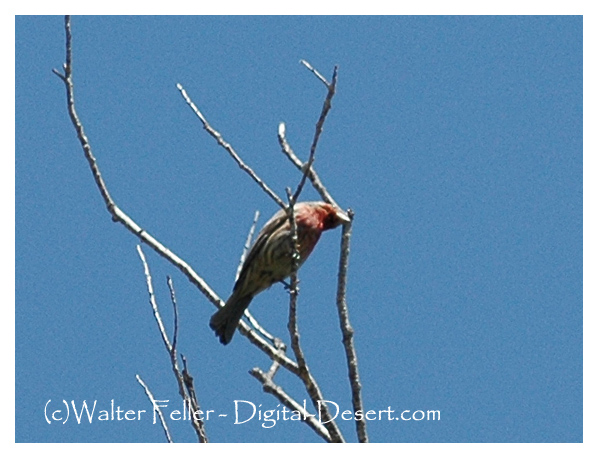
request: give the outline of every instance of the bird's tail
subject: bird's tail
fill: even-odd
[[[223,307],[212,316],[210,322],[210,326],[219,338],[221,343],[225,345],[231,341],[238,324],[244,312],[247,308],[252,300],[254,296],[246,296],[241,298],[237,298],[234,292]]]

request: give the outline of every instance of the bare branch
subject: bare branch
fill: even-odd
[[[325,120],[328,113],[330,111],[332,99],[335,93],[336,88],[338,67],[334,66],[332,81],[329,85],[324,78],[305,61],[301,62],[314,72],[320,79],[324,81],[327,86],[328,90],[319,119],[317,122],[314,136],[310,151],[310,155],[307,163],[305,167],[305,170],[294,195],[294,201],[297,201],[305,183],[306,179],[315,159],[315,153],[319,138],[322,132]]]
[[[198,435],[200,442],[207,443],[208,441],[204,428],[204,422],[195,416],[200,413],[200,409],[196,394],[192,376],[188,371],[187,361],[184,355],[180,355],[183,362],[183,379],[187,393],[186,402],[188,404],[189,412],[192,424]],[[200,429],[196,428],[197,425]]]
[[[109,192],[103,178],[82,124],[75,109],[74,88],[72,77],[71,34],[69,15],[65,20],[65,26],[67,38],[67,52],[65,70],[65,75],[61,76],[57,71],[53,72],[60,76],[66,86],[68,111],[79,140],[91,170],[94,179],[107,208],[112,217],[113,221],[121,223],[129,230],[163,257],[172,263],[187,276],[190,281],[199,288],[210,301],[217,306],[221,305],[221,300],[198,274],[185,262],[144,230],[116,205]]]
[[[286,139],[285,124],[280,122],[278,132],[278,138],[282,151],[293,164],[302,172],[308,171],[308,177],[316,191],[318,192],[324,201],[333,205],[338,208],[341,208],[336,202],[321,181],[313,166],[308,169],[307,167],[307,163],[303,163],[296,155]]]
[[[144,270],[144,274],[146,278],[147,289],[149,294],[149,300],[153,311],[154,317],[156,321],[160,331],[161,337],[169,353],[172,354],[172,346],[169,339],[161,317],[158,308],[155,297],[151,275],[149,271],[149,267],[146,260],[145,256],[142,250],[140,245],[137,245],[138,254],[142,262]]]
[[[278,338],[271,334],[265,329],[261,325],[253,316],[247,308],[244,312],[245,318],[249,321],[252,326],[256,330],[263,336],[273,344]]]
[[[347,276],[349,261],[350,243],[354,213],[351,208],[347,213],[351,221],[343,225],[341,244],[339,267],[337,297],[337,305],[344,346],[348,368],[349,377],[352,393],[352,401],[354,412],[363,411],[363,405],[361,393],[361,384],[358,369],[357,356],[353,342],[354,331],[350,323],[346,297]],[[362,417],[361,421],[356,419],[356,429],[359,441],[364,443],[369,441],[366,429],[366,422]]]
[[[181,84],[177,84],[178,89],[186,102],[202,123],[205,130],[216,140],[219,145],[225,149],[236,162],[240,168],[246,172],[281,208],[285,208],[285,204],[267,184],[254,172],[252,168],[246,165],[230,144],[224,140],[221,134],[212,127],[190,98]]]
[[[244,321],[240,321],[238,328],[239,332],[244,336],[248,338],[251,343],[256,346],[266,354],[273,360],[275,360],[292,373],[297,375],[299,373],[299,369],[296,362],[295,362],[283,354],[280,354],[274,346],[269,343],[256,332],[249,327]]]
[[[195,398],[195,392],[193,399],[186,393],[184,377],[179,368],[175,347],[170,342],[163,323],[155,298],[152,280],[148,265],[144,254],[139,244],[137,249],[144,268],[144,273],[146,278],[147,288],[149,294],[151,307],[163,341],[170,358],[172,370],[177,381],[180,395],[187,405],[196,407],[193,412],[197,412],[199,408],[199,404]],[[190,416],[192,424],[200,442],[204,443],[208,442],[203,422],[192,415]],[[170,283],[171,291],[171,296],[175,309],[175,335],[172,342],[176,342],[176,335],[178,326],[177,315],[176,302],[174,298],[174,291],[172,288],[172,283]]]
[[[225,141],[220,133],[213,129],[179,83],[177,87],[186,102],[202,122],[204,128],[230,155],[243,170],[282,208],[286,209],[291,222],[294,252],[293,257],[294,268],[291,277],[289,322],[288,326],[291,338],[291,345],[298,363],[285,356],[285,346],[282,341],[266,332],[248,312],[247,317],[257,330],[275,345],[272,345],[242,320],[238,327],[240,332],[274,361],[267,374],[258,369],[251,370],[252,375],[262,383],[265,391],[271,393],[289,407],[301,413],[308,412],[273,382],[273,378],[280,365],[301,378],[315,408],[321,413],[322,421],[310,426],[325,440],[335,442],[345,441],[326,404],[320,405],[323,397],[314,377],[309,370],[301,347],[297,323],[297,306],[299,253],[297,249],[297,231],[294,213],[294,207],[308,178],[325,201],[339,207],[322,184],[313,167],[317,145],[335,93],[338,68],[334,68],[331,84],[306,61],[300,61],[329,89],[317,123],[308,161],[304,163],[298,159],[285,139],[285,131],[283,123],[279,129],[279,142],[284,153],[303,174],[294,194],[287,188],[289,207],[284,203],[249,166],[244,163],[230,144]],[[65,16],[66,47],[66,62],[63,66],[64,73],[53,70],[65,85],[69,115],[98,189],[113,220],[120,223],[157,253],[175,266],[219,309],[224,303],[202,278],[185,262],[143,229],[116,205],[107,188],[83,127],[75,110],[70,16]],[[172,344],[169,339],[156,303],[150,273],[143,251],[138,245],[138,251],[143,264],[153,313],[166,348],[170,355],[172,368],[178,383],[180,395],[195,414],[199,409],[192,376],[188,372],[186,359],[182,354],[183,372],[179,367],[177,356],[178,310],[172,280],[167,278],[174,311],[174,332]],[[344,225],[339,273],[337,303],[348,364],[354,410],[362,409],[361,387],[357,370],[357,360],[353,343],[353,331],[349,322],[345,295],[351,224]],[[203,423],[191,415],[191,420],[200,441],[207,441]],[[364,421],[356,425],[360,442],[368,441]],[[137,376],[138,381],[156,408],[154,399],[144,382]],[[172,441],[161,412],[157,409],[168,440]],[[246,252],[255,227],[255,220],[246,245]],[[244,263],[245,252],[240,265]],[[310,425],[312,421],[304,421]]]
[[[299,369],[299,375],[302,380],[315,409],[321,411],[323,422],[330,435],[332,442],[343,442],[345,441],[337,425],[334,421],[326,404],[319,404],[324,398],[316,381],[308,368],[303,351],[300,344],[300,337],[297,322],[297,306],[298,284],[297,272],[300,258],[298,245],[297,228],[294,212],[295,201],[290,189],[286,189],[289,201],[289,205],[287,209],[289,219],[291,226],[291,233],[293,252],[292,256],[293,268],[290,278],[289,294],[290,294],[288,327],[291,343],[291,347],[296,358]]]
[[[252,224],[248,233],[240,259],[237,270],[235,280],[236,282],[239,277],[246,257],[250,249],[260,212],[256,210]]]
[[[302,59],[300,59],[300,63],[302,64],[306,67],[328,88],[330,85],[328,81],[315,69],[306,61]]]
[[[171,435],[162,412],[153,395],[148,387],[138,374],[136,378],[138,382],[143,388],[148,398],[152,404],[154,410],[157,412],[167,440],[169,443],[173,443]]]
[[[176,359],[176,349],[178,333],[178,310],[175,293],[173,282],[170,276],[167,276],[167,284],[169,289],[172,305],[173,305],[174,323],[173,340],[171,352],[171,356]]]
[[[57,70],[56,69],[52,69],[52,72],[57,76],[64,82],[66,81],[66,77],[61,73]]]
[[[269,370],[266,374],[270,379],[273,379],[276,373],[280,366],[276,361],[273,361]],[[283,352],[285,349],[285,347],[283,347],[282,350]]]
[[[220,298],[196,272],[183,260],[171,251],[143,229],[115,204],[109,193],[90,145],[76,111],[74,97],[74,86],[72,78],[72,54],[70,16],[65,16],[66,44],[66,62],[63,66],[64,70],[64,76],[54,69],[53,71],[63,82],[66,88],[68,112],[97,186],[113,221],[121,223],[128,230],[149,246],[157,253],[178,268],[206,297],[209,301],[217,307],[221,307],[225,304]],[[279,355],[277,349],[268,343],[246,324],[241,321],[240,326],[241,334],[247,337],[251,343],[267,354],[272,359],[276,359],[284,367],[296,375],[298,370],[297,364],[285,356]]]
[[[269,374],[264,372],[258,368],[254,368],[249,373],[259,381],[262,383],[264,392],[274,395],[280,402],[291,410],[299,412],[301,416],[301,421],[305,423],[327,442],[331,442],[331,436],[325,427],[316,419],[315,415],[311,414],[301,405],[285,392],[279,385],[275,384]]]

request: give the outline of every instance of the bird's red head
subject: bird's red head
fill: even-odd
[[[335,228],[342,224],[350,221],[347,215],[337,208],[330,204],[323,202],[300,202],[295,207],[296,222],[300,225],[310,227],[322,231],[324,231]]]

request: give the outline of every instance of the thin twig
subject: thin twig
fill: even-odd
[[[270,367],[268,373],[267,371],[267,376],[271,379],[273,379],[276,373],[280,367],[280,364],[275,360],[273,360]],[[274,344],[277,349],[278,349],[280,353],[284,354],[286,351],[287,347],[285,343],[279,338],[275,338],[274,340]]]
[[[349,262],[350,242],[354,212],[350,209],[347,213],[351,221],[343,225],[340,254],[337,296],[337,305],[348,369],[350,383],[352,394],[352,403],[354,412],[363,412],[363,405],[361,393],[361,384],[358,369],[357,356],[353,342],[354,331],[350,324],[349,315],[346,298],[347,276]],[[369,442],[366,428],[366,422],[363,418],[359,420],[356,416],[356,429],[359,442],[364,443]]]
[[[223,139],[222,135],[211,126],[192,100],[191,99],[181,84],[177,84],[178,89],[186,102],[202,123],[204,128],[217,142],[222,147],[223,147],[236,162],[240,168],[246,172],[281,208],[285,208],[285,204],[269,186],[254,172],[252,168],[243,162],[243,161],[230,144]]]
[[[202,420],[196,417],[196,413],[200,413],[200,408],[193,384],[193,379],[188,371],[187,362],[183,354],[181,356],[184,366],[182,374],[178,366],[178,362],[176,352],[176,346],[178,334],[178,310],[173,282],[169,275],[167,277],[167,282],[170,293],[174,311],[174,324],[173,343],[171,351],[171,359],[177,364],[176,368],[178,379],[179,389],[181,393],[181,385],[179,381],[182,379],[186,389],[186,394],[183,392],[183,397],[188,409],[191,421],[195,431],[197,432],[200,442],[208,443],[208,439],[205,430],[205,426]]]
[[[249,339],[250,342],[261,350],[272,359],[277,361],[285,368],[292,373],[298,375],[299,373],[299,369],[296,362],[295,362],[285,355],[278,352],[275,346],[269,343],[255,331],[243,321],[240,321],[238,329],[242,335]],[[268,334],[264,336],[272,335]]]
[[[306,67],[328,88],[330,85],[328,81],[315,69],[308,62],[303,59],[300,59],[300,63],[302,64]]]
[[[257,224],[260,213],[258,210],[256,210],[253,221],[247,236],[242,253],[238,267],[236,272],[235,281],[237,281],[241,272],[244,263],[252,243],[253,237]]]
[[[206,443],[208,440],[204,428],[204,422],[200,419],[196,418],[196,414],[199,414],[201,412],[197,398],[193,381],[193,377],[191,375],[188,370],[187,361],[184,355],[181,353],[181,358],[183,362],[183,379],[187,393],[186,403],[188,404],[189,412],[191,420],[193,424],[201,426],[201,431]]]
[[[72,39],[70,21],[70,16],[65,16],[66,50],[66,62],[63,66],[64,75],[54,69],[53,71],[63,82],[66,88],[68,112],[97,186],[113,221],[123,224],[125,228],[136,236],[161,256],[178,268],[204,295],[209,301],[217,307],[221,307],[225,304],[220,298],[196,272],[183,260],[171,251],[143,229],[115,204],[109,193],[103,178],[82,124],[75,109],[74,92],[74,86],[72,78]],[[277,359],[282,366],[296,375],[298,371],[297,364],[287,357],[279,355],[278,350],[260,336],[245,323],[240,322],[240,333],[249,339],[251,343],[268,355],[272,359]]]
[[[158,326],[162,339],[170,358],[173,372],[177,381],[180,395],[184,401],[189,406],[194,406],[194,412],[199,411],[199,404],[195,398],[195,394],[192,400],[185,391],[185,386],[184,377],[179,368],[176,352],[167,335],[155,298],[152,279],[147,261],[140,245],[138,245],[137,250],[143,265],[150,302],[156,322]],[[196,432],[199,441],[202,443],[208,442],[203,422],[192,415],[190,415],[192,426]],[[176,302],[174,298],[173,290],[171,290],[171,296],[176,312]],[[173,342],[177,339],[175,334]],[[175,322],[177,328],[177,319]],[[169,287],[173,286],[170,283]]]
[[[285,123],[279,123],[278,138],[283,154],[302,172],[309,171],[308,176],[314,188],[320,195],[324,201],[333,205],[338,208],[341,208],[339,206],[323,184],[315,170],[314,166],[307,170],[307,164],[301,161],[294,152],[286,138]]]
[[[67,39],[67,52],[64,77],[55,70],[55,72],[66,84],[68,112],[89,165],[94,179],[113,221],[121,223],[131,232],[137,236],[140,240],[148,245],[160,255],[168,260],[184,273],[192,283],[198,287],[210,301],[218,307],[222,304],[220,299],[197,273],[185,262],[144,230],[116,205],[109,192],[103,178],[82,124],[75,109],[74,88],[72,76],[71,30],[69,15],[65,20],[65,27]]]
[[[185,262],[145,231],[117,206],[109,193],[75,108],[72,74],[72,39],[70,23],[70,16],[65,16],[66,47],[66,61],[63,66],[64,74],[56,70],[52,70],[63,82],[66,88],[68,112],[82,147],[98,189],[113,220],[122,224],[151,248],[178,268],[217,307],[222,307],[224,303],[200,276]],[[272,359],[273,363],[267,375],[272,383],[272,377],[278,368],[279,364],[300,377],[304,383],[315,407],[323,399],[315,380],[309,371],[299,345],[299,333],[297,333],[297,347],[300,351],[302,364],[296,363],[284,355],[284,348],[275,340],[275,346],[270,345],[244,322],[240,320],[239,331]],[[308,176],[318,191],[320,181],[313,168],[316,147],[327,115],[331,107],[331,101],[335,91],[337,76],[337,66],[330,84],[313,68],[306,61],[301,62],[316,75],[329,89],[317,124],[308,162],[304,163],[297,159],[290,148],[288,157],[304,173],[293,198],[288,190],[291,206],[290,214],[293,222],[293,203],[297,200]],[[185,357],[181,356],[184,367],[182,375],[176,358],[176,346],[178,327],[178,313],[173,289],[171,295],[175,312],[175,334],[171,346],[156,305],[148,269],[146,270],[150,295],[155,317],[165,344],[170,355],[175,355],[171,360],[176,373],[180,392],[188,402],[189,406],[194,406],[194,411],[199,410],[192,377],[188,372]],[[177,85],[183,97],[202,122],[205,130],[210,133],[220,146],[225,148],[243,170],[250,175],[267,194],[282,208],[288,207],[240,158],[235,151],[207,121],[191,100],[181,85]],[[325,404],[323,409],[319,406],[331,441],[344,441]],[[297,295],[297,277],[294,272],[295,280],[291,302]],[[328,202],[335,203],[322,186],[321,196],[329,196]],[[138,249],[146,268],[147,264],[139,246]],[[147,389],[142,380],[138,377],[141,385]],[[295,328],[297,331],[297,321],[294,317]],[[292,321],[290,317],[290,331]]]
[[[329,85],[324,78],[305,61],[301,61],[305,65],[327,85],[328,90],[319,119],[317,122],[314,136],[310,151],[310,155],[307,163],[305,166],[305,170],[301,180],[300,181],[294,195],[294,200],[297,201],[305,183],[306,179],[315,159],[315,153],[319,138],[322,132],[326,117],[331,108],[332,99],[335,93],[337,81],[338,67],[334,66],[332,81]]]
[[[172,345],[171,354],[176,360],[176,349],[178,334],[178,310],[173,282],[170,276],[167,276],[167,284],[169,289],[171,300],[173,306],[174,322],[173,341]]]
[[[271,366],[266,374],[268,378],[273,379],[277,371],[280,367],[280,365],[275,361],[274,360],[271,364]]]
[[[295,201],[290,189],[287,187],[287,192],[289,203],[287,210],[291,227],[292,255],[293,268],[290,277],[290,281],[289,292],[290,296],[289,307],[289,318],[288,327],[291,343],[291,347],[294,353],[299,369],[299,375],[302,380],[315,409],[321,411],[323,422],[330,435],[332,442],[344,442],[341,432],[332,417],[326,403],[321,403],[324,398],[316,381],[309,369],[302,349],[300,343],[300,337],[297,322],[297,306],[298,284],[297,270],[298,270],[300,257],[299,252],[297,234],[297,227],[295,219],[294,210]]]
[[[245,318],[249,321],[253,328],[272,343],[274,344],[277,338],[266,330],[261,325],[253,316],[250,311],[246,309],[244,313]]]
[[[300,413],[300,420],[305,423],[327,442],[331,442],[331,437],[327,429],[319,422],[314,414],[310,414],[304,407],[298,403],[283,390],[281,386],[275,384],[269,374],[264,372],[258,368],[254,368],[249,373],[259,381],[262,383],[264,392],[272,394],[276,398],[284,405],[291,410]]]
[[[158,308],[155,298],[152,279],[146,259],[142,249],[140,245],[137,245],[137,250],[143,266],[146,279],[146,284],[149,295],[150,304],[161,335],[161,337],[170,355],[172,352],[172,347],[161,317]]]
[[[169,443],[173,443],[171,435],[162,412],[160,408],[153,395],[148,387],[139,375],[135,375],[138,382],[143,388],[148,398],[152,404],[153,408],[158,414],[161,424],[167,440]]]

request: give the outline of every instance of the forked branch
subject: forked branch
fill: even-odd
[[[72,44],[71,25],[70,16],[65,16],[66,49],[66,62],[63,66],[64,74],[53,68],[53,72],[65,83],[67,98],[67,107],[69,115],[91,170],[93,177],[113,221],[120,223],[129,231],[150,247],[157,253],[178,268],[204,295],[209,301],[217,307],[221,307],[225,303],[194,270],[191,266],[161,243],[146,231],[116,205],[109,192],[101,173],[90,143],[85,133],[84,128],[78,116],[75,106],[73,75]],[[276,348],[265,340],[245,323],[240,321],[240,333],[248,338],[250,342],[291,372],[297,375],[298,369],[297,364],[287,357],[279,353]]]
[[[264,390],[272,394],[288,407],[302,413],[307,411],[272,380],[280,365],[301,379],[315,407],[322,416],[323,424],[308,415],[309,421],[305,421],[317,434],[327,441],[339,442],[345,440],[325,405],[318,404],[324,398],[314,378],[310,372],[300,345],[296,314],[297,290],[297,262],[291,279],[289,327],[292,347],[297,360],[297,364],[284,354],[285,346],[264,330],[262,335],[243,321],[239,323],[240,332],[253,344],[266,353],[273,362],[267,374],[256,368],[250,373],[263,384]],[[63,66],[64,73],[52,70],[65,83],[68,112],[96,184],[113,221],[118,222],[161,256],[178,268],[216,307],[223,307],[223,301],[189,265],[146,231],[116,205],[109,192],[75,107],[73,78],[72,41],[70,16],[65,16],[66,60]],[[184,99],[202,123],[203,127],[252,179],[282,208],[286,209],[292,222],[293,234],[297,237],[293,212],[293,205],[298,199],[308,178],[325,201],[339,207],[323,185],[313,167],[317,145],[336,89],[337,77],[336,66],[330,83],[306,61],[301,61],[328,89],[316,127],[308,159],[305,163],[297,158],[286,139],[284,125],[279,126],[279,140],[282,150],[302,174],[295,192],[288,191],[289,206],[244,162],[230,144],[212,127],[187,94],[181,85],[176,85]],[[362,409],[361,391],[355,350],[353,344],[353,330],[350,325],[346,301],[347,272],[351,223],[344,224],[340,258],[337,297],[337,303],[352,391],[352,401],[355,412]],[[175,333],[171,345],[154,299],[148,267],[140,246],[139,251],[145,269],[153,312],[172,363],[181,395],[194,410],[198,408],[193,381],[187,370],[186,360],[183,356],[183,371],[179,368],[176,346],[178,319],[176,301],[171,282],[169,286],[175,314]],[[359,441],[368,441],[365,422],[356,423]],[[195,421],[194,425],[200,441],[207,441],[202,424]],[[249,319],[256,329],[263,330],[255,319],[248,314]],[[170,436],[165,424],[165,431],[170,442]],[[138,378],[148,393],[147,386]]]

